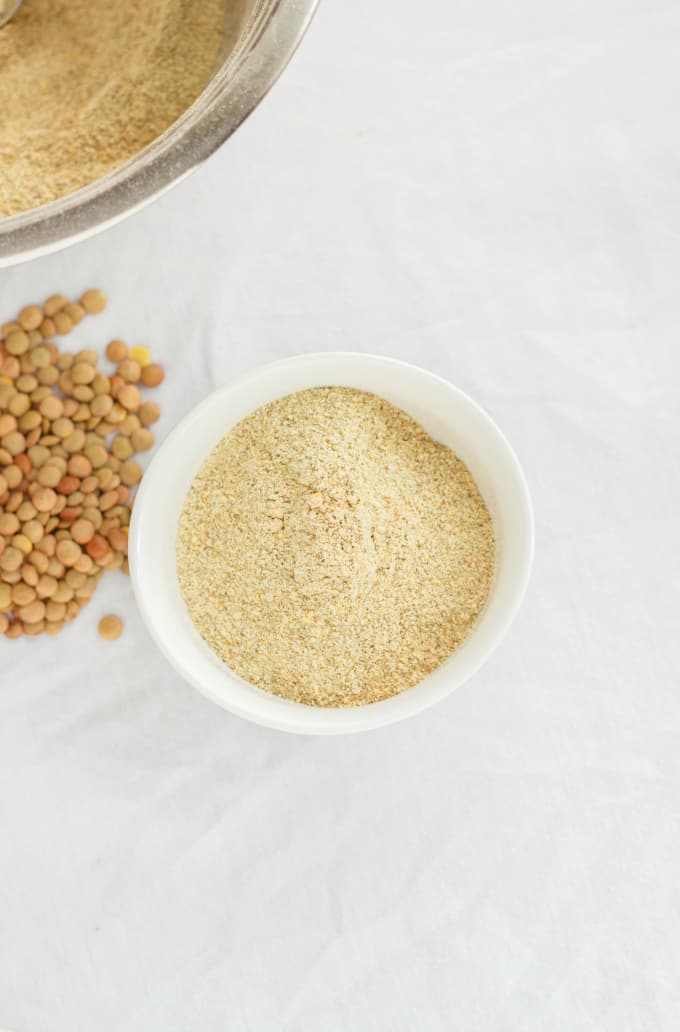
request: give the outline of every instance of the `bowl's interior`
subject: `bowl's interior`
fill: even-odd
[[[218,703],[256,722],[292,731],[318,733],[341,733],[390,723],[425,708],[471,676],[504,634],[521,600],[530,568],[533,540],[531,508],[523,475],[507,441],[483,410],[450,384],[413,366],[380,357],[349,354],[307,355],[266,366],[211,395],[185,418],[159,449],[142,483],[135,506],[130,541],[133,584],[144,617],[158,644],[187,680]],[[453,448],[473,474],[492,515],[496,541],[496,571],[488,603],[467,640],[445,663],[416,686],[387,700],[359,708],[323,709],[301,705],[269,694],[245,682],[220,661],[195,630],[180,594],[175,558],[176,528],[187,491],[203,460],[228,430],[255,409],[275,399],[304,388],[330,385],[349,386],[374,392],[407,412],[437,439]]]
[[[81,189],[47,205],[0,219],[0,267],[32,258],[83,238],[118,221],[160,195],[184,177],[221,145],[244,120],[266,93],[286,65],[305,31],[319,0],[236,0],[225,21],[222,61],[207,87],[190,108],[160,136],[129,161]]]

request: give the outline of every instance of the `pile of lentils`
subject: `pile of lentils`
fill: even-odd
[[[56,634],[89,602],[104,569],[119,569],[128,574],[127,544],[133,492],[143,472],[134,455],[152,448],[154,438],[150,428],[161,414],[155,402],[142,400],[139,386],[156,387],[163,379],[163,368],[151,362],[147,348],[129,348],[122,340],[111,340],[105,352],[116,368],[110,376],[99,369],[97,352],[87,349],[73,353],[59,350],[52,338],[67,334],[87,315],[99,314],[106,306],[106,296],[101,290],[88,290],[76,304],[57,294],[43,304],[24,307],[15,321],[2,325],[0,344],[0,631],[8,638],[45,633]]]

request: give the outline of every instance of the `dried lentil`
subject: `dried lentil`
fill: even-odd
[[[90,290],[83,295],[81,304],[71,304],[61,295],[54,295],[43,305],[26,305],[15,322],[4,323],[0,349],[0,564],[0,632],[12,639],[22,635],[55,634],[89,601],[104,568],[128,570],[126,529],[130,519],[130,486],[138,483],[143,470],[131,457],[149,445],[146,436],[133,443],[131,434],[141,433],[139,417],[127,414],[124,404],[114,403],[111,392],[117,379],[97,370],[98,353],[88,348],[74,354],[59,351],[43,334],[69,331],[88,313],[101,312],[107,301],[102,291]],[[124,402],[137,409],[141,403],[139,389],[118,376]],[[134,379],[140,366],[132,358],[126,373]],[[121,424],[127,423],[127,435],[108,439]],[[119,342],[117,362],[127,354],[126,344]],[[151,413],[155,419],[158,407],[152,404]]]
[[[112,615],[107,615],[100,620],[98,627],[99,632],[102,638],[110,641],[118,639],[121,635],[123,627],[122,622],[119,617]]]

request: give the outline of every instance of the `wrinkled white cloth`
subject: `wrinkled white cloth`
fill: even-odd
[[[266,360],[320,348],[374,351],[418,362],[460,385],[488,409],[513,441],[530,481],[537,515],[537,559],[525,606],[505,643],[473,681],[420,718],[376,733],[330,741],[291,737],[244,723],[199,696],[168,667],[140,623],[126,578],[107,574],[88,611],[58,639],[0,643],[0,1026],[18,1032],[672,1032],[680,1026],[680,662],[678,658],[680,375],[680,9],[674,0],[516,0],[326,2],[297,56],[264,104],[214,159],[160,202],[103,235],[57,255],[0,274],[1,318],[57,290],[74,295],[95,284],[111,294],[108,312],[81,325],[72,342],[101,348],[113,334],[150,346],[169,374],[161,389],[161,436],[211,388]],[[125,617],[125,635],[114,644],[99,641],[95,622],[110,610]]]

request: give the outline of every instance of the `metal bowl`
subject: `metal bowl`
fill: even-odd
[[[158,138],[123,165],[74,193],[49,204],[0,220],[0,267],[18,263],[62,248],[116,223],[158,197],[189,174],[231,135],[259,103],[284,69],[309,25],[319,0],[242,0],[242,9],[237,32],[225,35],[223,60],[210,83],[190,108]]]

